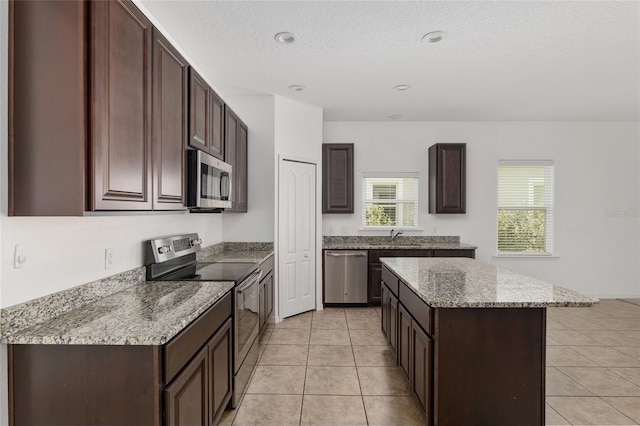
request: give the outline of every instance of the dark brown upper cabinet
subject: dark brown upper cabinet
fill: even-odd
[[[209,119],[209,111],[210,107],[208,85],[204,79],[192,68],[189,69],[189,146],[208,152],[211,129],[211,123]]]
[[[85,193],[88,126],[88,81],[86,68],[88,29],[87,25],[88,3],[63,1],[32,2],[28,1],[9,1],[9,66],[8,71],[9,89],[8,176],[9,216],[63,216],[82,215],[85,210]]]
[[[248,212],[248,206],[247,194],[248,178],[248,128],[239,118],[231,108],[227,105],[225,108],[225,162],[232,166],[232,188],[231,193],[232,207],[224,210],[226,212]]]
[[[432,145],[429,149],[429,213],[466,213],[466,143],[439,143]]]
[[[354,176],[353,172],[354,168],[354,161],[353,156],[354,148],[354,144],[323,144],[323,196],[322,213],[354,213]]]
[[[112,1],[91,2],[91,109],[92,135],[91,146],[93,195],[90,199],[90,210],[152,210],[151,130],[152,24],[129,0]]]
[[[224,103],[220,97],[194,69],[190,67],[189,86],[189,146],[199,149],[208,153],[219,159],[224,160]]]
[[[153,151],[153,210],[169,210],[184,209],[185,193],[185,154],[188,126],[187,118],[188,70],[188,63],[172,45],[154,28],[153,35]]]
[[[210,107],[211,133],[209,152],[212,156],[224,161],[224,112],[225,104],[220,96],[210,88]]]

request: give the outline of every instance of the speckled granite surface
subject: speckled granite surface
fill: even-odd
[[[49,320],[30,327],[4,330],[0,339],[1,343],[28,344],[131,345],[161,345],[167,342],[233,288],[233,282],[200,282],[166,281],[164,282],[145,282],[90,303]]]
[[[4,335],[8,331],[34,325],[71,311],[145,281],[145,266],[134,269],[45,296],[0,310],[0,335]]]
[[[467,258],[381,258],[381,262],[387,266],[423,300],[432,307],[441,308],[488,307],[536,307],[559,306],[591,306],[598,303],[598,299],[592,298],[573,291],[540,280]]]
[[[273,243],[254,243],[232,242],[227,242],[214,245],[201,250],[197,255],[198,262],[250,262],[261,263],[274,253],[274,248]]]
[[[63,344],[156,345],[165,343],[233,287],[233,282],[145,282],[145,267],[140,267],[125,272],[0,310],[0,343]],[[216,261],[261,263],[274,253],[273,243],[221,243],[205,248],[197,254],[198,261],[209,262]]]
[[[389,236],[323,236],[323,249],[407,249],[476,249],[477,246],[461,243],[458,236],[406,236],[402,235],[392,242]]]

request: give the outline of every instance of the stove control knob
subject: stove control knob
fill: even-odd
[[[158,252],[161,254],[167,253],[172,251],[171,246],[166,245],[158,248]]]
[[[200,245],[202,244],[202,240],[200,239],[193,239],[195,240],[191,240],[191,244],[192,246],[196,245]]]

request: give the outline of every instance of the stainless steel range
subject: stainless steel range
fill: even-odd
[[[202,242],[197,234],[186,234],[150,240],[146,242],[146,273],[148,281],[235,281],[233,297],[234,309],[233,316],[234,352],[233,365],[234,371],[232,407],[236,407],[247,385],[258,359],[259,308],[259,285],[262,275],[257,263],[241,262],[197,262],[196,253],[201,250]]]

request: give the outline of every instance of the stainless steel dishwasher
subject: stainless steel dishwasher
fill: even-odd
[[[367,250],[326,250],[324,262],[325,270],[324,283],[325,289],[325,303],[367,303],[367,258],[368,254]]]

